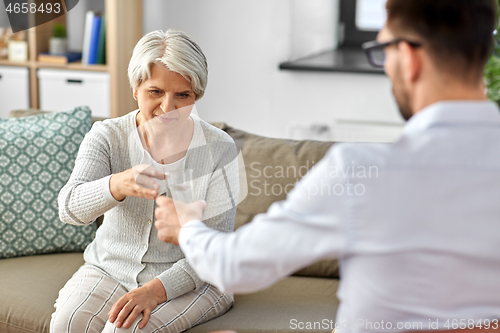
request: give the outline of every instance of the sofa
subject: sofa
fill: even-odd
[[[236,294],[233,308],[222,316],[213,320],[190,329],[188,333],[197,333],[221,330],[233,330],[240,333],[289,332],[332,332],[338,301],[335,295],[339,281],[338,264],[336,260],[326,260],[314,264],[299,271],[264,290],[250,294]],[[72,275],[83,263],[82,252],[66,252],[62,253],[39,254],[0,259],[0,333],[49,333],[50,319],[58,292]],[[273,202],[284,199],[293,186],[314,164],[320,160],[332,144],[331,142],[297,141],[268,138],[251,134],[231,127],[223,123],[213,123],[213,125],[227,132],[234,140],[244,159],[248,194],[238,206],[235,224],[235,229],[251,221],[255,215],[266,211]],[[36,110],[19,110],[11,112],[10,117],[25,117],[43,112]],[[92,118],[93,122],[102,119]]]

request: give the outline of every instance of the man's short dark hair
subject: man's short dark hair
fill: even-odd
[[[493,44],[493,35],[497,22],[497,9],[496,0],[388,0],[386,6],[388,14],[387,26],[396,36],[401,37],[406,33],[412,33],[422,37],[421,42],[425,43],[432,58],[441,66],[451,68],[455,71],[461,67],[466,71],[482,71],[490,55]]]

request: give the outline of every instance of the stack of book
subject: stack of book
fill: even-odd
[[[105,15],[99,15],[89,10],[86,15],[82,56],[82,64],[106,64],[106,32]]]
[[[82,52],[68,52],[68,53],[60,55],[53,55],[49,53],[40,53],[38,56],[38,61],[40,62],[56,64],[68,64],[68,63],[77,61],[81,60],[82,56]]]

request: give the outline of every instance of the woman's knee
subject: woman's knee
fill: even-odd
[[[93,267],[84,265],[79,270],[66,284],[60,292],[55,305],[56,312],[52,315],[51,326],[51,333],[89,333],[91,332],[100,333],[104,327],[108,318],[107,315],[112,306],[120,297],[126,293],[126,289],[117,282]]]
[[[67,308],[61,308],[60,310],[55,312],[52,316],[50,327],[50,333],[100,333],[104,325],[102,319],[97,317],[92,311],[84,309],[79,310]]]
[[[151,330],[150,330],[146,328],[142,330],[138,328],[139,323],[142,318],[142,314],[139,319],[138,317],[130,327],[126,329],[122,327],[118,328],[116,328],[114,324],[108,321],[107,321],[102,333],[151,333]]]

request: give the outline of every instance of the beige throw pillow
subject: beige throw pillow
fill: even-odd
[[[272,203],[276,201],[284,200],[296,182],[310,170],[315,164],[319,162],[333,143],[329,142],[307,141],[298,141],[268,138],[252,134],[230,127],[223,123],[214,123],[213,125],[225,131],[232,137],[243,156],[247,178],[248,196],[238,205],[235,224],[235,229],[251,221],[257,214],[266,212]],[[324,260],[309,266],[295,273],[294,275],[338,278],[338,260]]]

